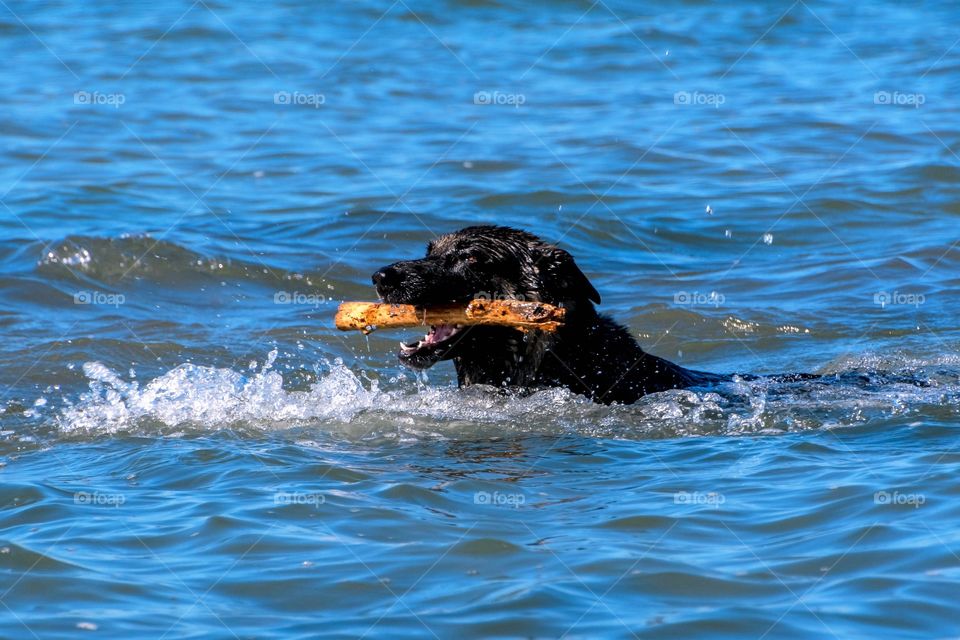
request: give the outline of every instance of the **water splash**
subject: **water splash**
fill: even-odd
[[[243,373],[232,369],[182,364],[143,385],[134,379],[127,381],[100,362],[87,362],[82,368],[89,381],[89,390],[62,410],[56,421],[61,433],[109,434],[147,428],[206,431],[225,428],[245,428],[263,431],[310,425],[355,436],[393,435],[408,436],[497,437],[513,432],[562,434],[571,431],[611,435],[621,432],[627,423],[635,431],[656,425],[659,430],[664,420],[696,422],[712,405],[711,394],[700,395],[689,391],[671,392],[649,401],[637,415],[637,407],[605,407],[560,388],[522,394],[480,386],[463,389],[429,386],[422,377],[391,378],[384,389],[380,380],[353,371],[338,360],[324,365],[325,370],[307,390],[285,390],[282,375],[271,369],[278,352],[272,350],[261,369]]]
[[[241,422],[274,425],[289,424],[311,420],[337,420],[347,422],[363,410],[372,406],[379,393],[376,380],[368,387],[338,360],[329,368],[329,372],[307,391],[288,391],[284,389],[282,375],[270,369],[278,355],[276,350],[270,352],[262,368],[249,376],[231,369],[182,364],[142,386],[136,381],[127,382],[100,362],[87,362],[82,369],[89,380],[90,391],[82,395],[78,402],[64,409],[58,425],[65,432],[116,432],[145,421],[151,421],[174,427],[188,425],[205,428],[217,428]]]
[[[498,437],[519,433],[558,435],[569,433],[603,437],[646,438],[715,434],[758,434],[855,425],[878,415],[901,415],[925,406],[956,407],[960,398],[960,376],[944,362],[929,363],[932,373],[901,366],[900,373],[878,373],[871,365],[892,363],[890,358],[858,358],[856,368],[842,368],[820,380],[784,382],[767,379],[738,379],[710,390],[678,390],[649,395],[633,406],[599,406],[564,389],[550,389],[524,395],[480,386],[463,389],[430,386],[417,377],[382,380],[353,371],[339,360],[324,364],[317,380],[304,390],[288,390],[280,373],[271,369],[278,353],[272,350],[261,367],[244,372],[185,363],[142,385],[135,378],[129,381],[97,361],[83,365],[90,389],[61,410],[56,423],[61,433],[105,434],[159,428],[168,432],[207,431],[227,428],[263,431],[309,426],[354,437]]]

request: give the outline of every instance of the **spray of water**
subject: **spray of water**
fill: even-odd
[[[304,390],[285,390],[281,374],[272,368],[278,352],[272,351],[261,366],[244,373],[230,369],[183,364],[144,384],[127,380],[97,361],[83,365],[90,389],[61,410],[56,422],[60,432],[96,434],[132,431],[145,427],[206,431],[225,428],[267,430],[313,426],[354,436],[397,434],[407,437],[495,437],[513,433],[563,434],[573,432],[585,435],[620,437],[664,437],[687,435],[768,433],[859,424],[875,414],[904,414],[929,404],[956,408],[960,394],[960,376],[942,362],[932,363],[936,371],[931,375],[912,365],[906,374],[875,374],[877,361],[860,359],[819,381],[783,382],[738,379],[717,389],[672,391],[649,396],[632,406],[601,406],[560,388],[520,394],[482,387],[465,388],[435,387],[410,379],[383,383],[347,368],[340,360],[325,364],[317,380]]]

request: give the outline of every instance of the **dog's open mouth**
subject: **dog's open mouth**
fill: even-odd
[[[463,328],[462,325],[441,324],[430,327],[430,331],[421,339],[408,343],[401,342],[398,356],[402,363],[413,368],[422,369],[427,368],[444,357],[453,345],[456,337]]]

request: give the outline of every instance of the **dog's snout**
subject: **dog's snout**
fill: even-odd
[[[375,286],[382,287],[389,287],[398,284],[401,279],[399,271],[392,266],[385,267],[373,274],[372,279]]]

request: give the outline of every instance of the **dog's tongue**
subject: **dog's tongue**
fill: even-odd
[[[425,337],[424,344],[431,344],[443,341],[451,336],[455,333],[455,325],[441,324],[432,327],[430,332]]]

